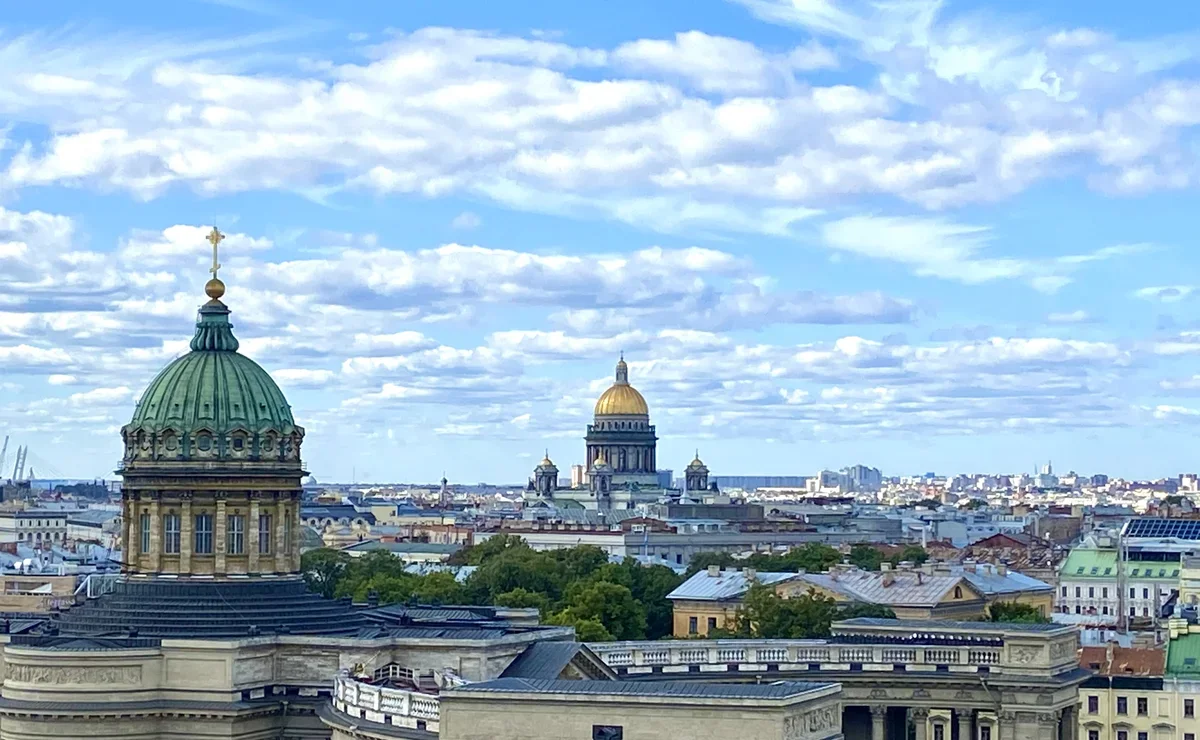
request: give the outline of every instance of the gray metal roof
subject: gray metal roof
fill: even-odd
[[[491,681],[471,684],[451,690],[448,695],[464,693],[542,693],[588,695],[611,695],[682,698],[737,699],[787,699],[835,685],[831,683],[809,682],[778,682],[767,684],[733,684],[698,682],[668,681],[660,682],[620,681],[555,680],[520,678],[502,678]]]
[[[1019,623],[995,623],[972,621],[889,619],[870,617],[861,617],[838,622],[834,626],[887,627],[909,629],[920,632],[934,632],[940,630],[962,630],[991,633],[1016,632],[1026,632],[1037,633],[1068,629],[1074,629],[1066,625]]]
[[[695,574],[668,595],[668,599],[711,601],[718,601],[738,598],[745,593],[753,582],[771,585],[801,577],[796,573],[757,573],[754,581],[749,580],[742,570],[723,570],[717,576],[710,575],[706,569]]]
[[[544,641],[532,644],[523,652],[505,669],[499,678],[553,679],[557,679],[565,668],[584,647],[581,643],[561,641]]]

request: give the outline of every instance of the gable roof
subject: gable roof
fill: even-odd
[[[716,575],[710,575],[706,569],[695,574],[669,594],[667,598],[673,600],[719,601],[738,599],[749,590],[751,583],[773,585],[801,577],[799,573],[756,573],[753,580],[749,579],[745,571],[739,570],[722,570]]]
[[[1141,648],[1112,646],[1110,653],[1108,646],[1086,646],[1080,650],[1080,666],[1104,676],[1163,676],[1166,665],[1166,650],[1159,648]]]
[[[561,641],[543,641],[532,644],[515,659],[501,674],[499,678],[519,678],[557,680],[571,663],[576,663],[582,672],[595,680],[616,680],[616,675],[604,662],[582,643]]]
[[[956,586],[961,587],[975,598],[982,598],[983,594],[961,575],[931,575],[914,571],[892,571],[890,584],[884,573],[866,571],[840,572],[835,576],[829,573],[800,575],[801,580],[823,589],[844,595],[853,600],[869,603],[897,606],[932,606],[941,602]]]

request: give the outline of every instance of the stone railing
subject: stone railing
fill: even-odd
[[[1003,672],[1003,647],[978,646],[909,646],[892,643],[870,644],[842,644],[820,640],[694,640],[592,643],[588,645],[608,666],[626,674],[726,671],[807,670],[848,671],[853,670],[904,671]]]
[[[336,678],[332,702],[335,709],[349,716],[376,723],[438,732],[440,719],[440,703],[436,695],[409,690],[372,685],[348,676]]]

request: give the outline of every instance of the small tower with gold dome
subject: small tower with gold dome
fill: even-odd
[[[709,470],[699,457],[697,449],[696,455],[692,461],[685,470],[686,491],[689,493],[697,493],[706,491],[708,487]]]
[[[545,498],[552,498],[558,486],[558,479],[559,471],[549,457],[547,449],[544,457],[535,469],[534,482],[535,489],[539,495]]]
[[[612,470],[612,483],[618,486],[632,484],[636,486],[654,487],[658,485],[656,470],[656,436],[654,427],[650,422],[648,406],[642,394],[629,383],[629,368],[622,355],[616,366],[614,383],[598,398],[594,408],[594,421],[587,427],[586,444],[586,464],[589,472],[597,459],[603,459]]]

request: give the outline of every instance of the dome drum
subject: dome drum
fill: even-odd
[[[222,434],[203,426],[187,432],[169,427],[154,431],[129,425],[122,430],[125,449],[123,464],[127,466],[142,463],[191,461],[202,462],[213,461],[281,463],[294,463],[299,466],[303,432],[298,426],[286,434],[275,429],[266,429],[254,433],[240,426]]]

